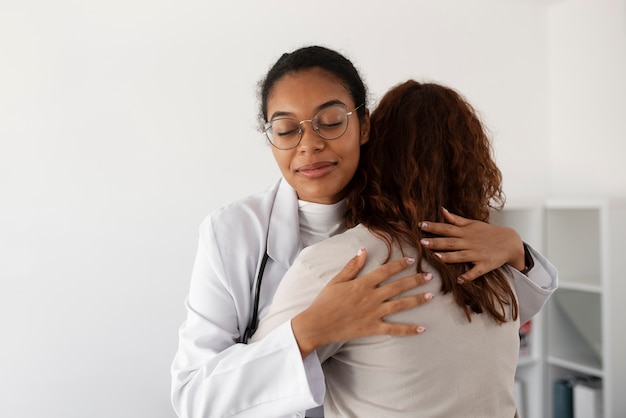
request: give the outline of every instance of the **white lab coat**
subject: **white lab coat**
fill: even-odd
[[[248,324],[259,266],[266,246],[269,257],[262,282],[259,309],[260,319],[266,314],[277,286],[301,249],[296,192],[282,179],[267,190],[219,209],[204,220],[200,228],[198,250],[191,280],[189,295],[186,301],[187,318],[180,330],[179,347],[172,365],[172,404],[180,418],[253,417],[303,417],[306,410],[322,404],[325,388],[321,366],[315,353],[302,360],[289,321],[277,328],[260,341],[247,345],[238,342]],[[527,277],[518,272],[516,279],[520,308],[528,318],[540,310],[558,284],[556,269],[538,253],[531,251],[536,264]]]

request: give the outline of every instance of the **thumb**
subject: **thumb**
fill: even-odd
[[[333,277],[333,279],[328,283],[335,283],[346,282],[354,279],[357,275],[364,265],[366,258],[366,250],[364,247],[360,247],[356,255],[352,257],[339,273]]]

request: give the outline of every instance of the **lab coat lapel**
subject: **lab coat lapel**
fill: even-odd
[[[270,219],[267,241],[267,250],[269,257],[287,269],[291,266],[295,258],[302,248],[300,236],[300,231],[298,211],[298,202],[295,190],[282,178],[275,198]]]

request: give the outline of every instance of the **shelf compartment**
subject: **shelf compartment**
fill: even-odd
[[[572,369],[599,370],[603,368],[602,325],[602,293],[571,289],[557,289],[548,305],[548,356],[555,362]]]
[[[546,225],[546,253],[551,261],[559,270],[559,278],[565,282],[591,286],[602,286],[600,231],[601,213],[599,208],[588,207],[570,208],[548,207],[545,217]]]

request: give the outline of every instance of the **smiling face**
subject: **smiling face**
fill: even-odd
[[[296,191],[299,199],[315,203],[330,204],[338,202],[345,196],[345,190],[357,168],[360,155],[360,145],[368,141],[369,133],[369,114],[360,122],[355,111],[348,119],[347,131],[340,138],[326,141],[313,131],[311,124],[306,122],[302,124],[303,133],[301,141],[295,148],[288,150],[280,150],[272,147],[272,152],[282,174],[287,181]],[[286,75],[273,85],[267,101],[267,114],[270,121],[278,115],[299,120],[310,120],[320,110],[332,103],[344,103],[349,112],[362,103],[355,103],[349,92],[334,75],[318,68],[313,68]]]

